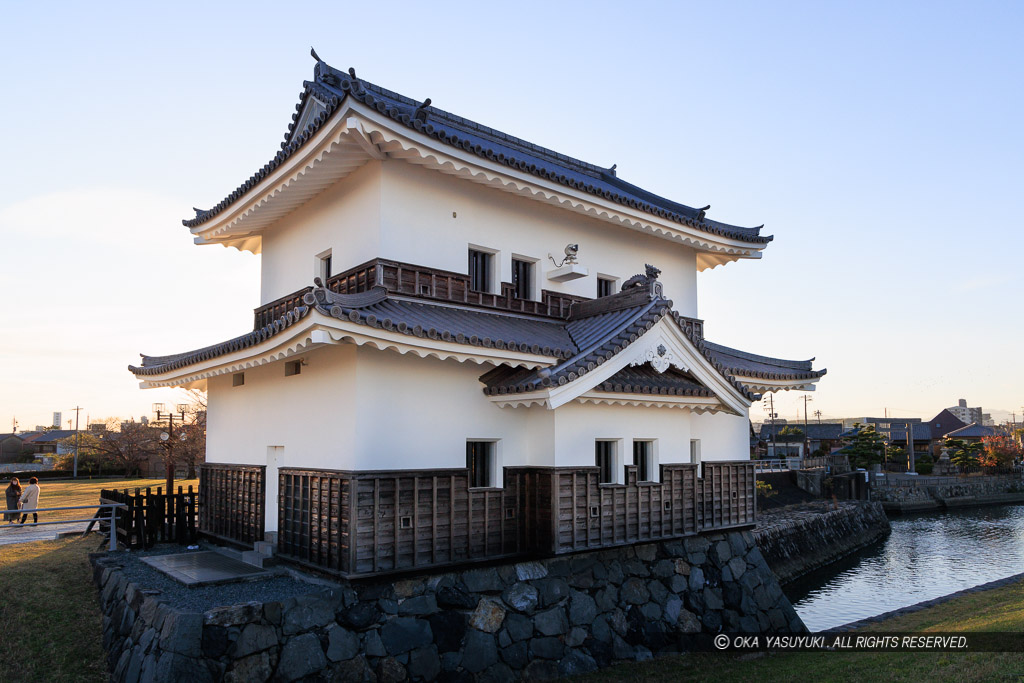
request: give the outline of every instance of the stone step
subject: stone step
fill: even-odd
[[[245,551],[241,552],[241,560],[246,563],[262,568],[264,565],[264,560],[269,559],[264,555],[254,550],[252,551]]]
[[[275,545],[276,544],[264,541],[259,541],[254,543],[254,551],[259,553],[265,557],[270,557],[274,555],[275,549]]]

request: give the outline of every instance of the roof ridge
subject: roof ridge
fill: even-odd
[[[280,152],[225,198],[208,210],[196,209],[195,217],[181,221],[188,227],[195,228],[223,211],[274,171],[320,129],[349,95],[404,125],[442,142],[515,169],[560,184],[711,234],[756,244],[768,244],[774,237],[760,235],[761,227],[742,227],[707,219],[702,210],[669,200],[617,179],[614,165],[607,169],[554,151],[431,106],[427,100],[422,103],[357,77],[352,69],[346,74],[318,60],[312,83],[306,81]],[[296,130],[305,103],[311,92],[323,101],[325,110],[311,120],[303,131]],[[431,114],[435,114],[436,127],[429,120]],[[587,180],[572,176],[573,172],[582,174]]]

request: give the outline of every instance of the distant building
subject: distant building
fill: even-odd
[[[995,436],[998,432],[994,427],[981,425],[974,423],[945,434],[945,438],[965,441],[970,442],[977,442],[989,437]]]
[[[19,435],[12,433],[0,434],[0,463],[10,463],[17,462],[21,457],[23,453],[23,440]]]
[[[965,399],[959,399],[957,406],[946,408],[949,412],[966,425],[974,423],[982,426],[985,422],[985,416],[982,411],[982,407],[968,407]]]
[[[842,423],[809,423],[806,427],[801,424],[783,425],[777,424],[773,426],[766,423],[761,425],[759,433],[759,440],[765,443],[768,457],[773,457],[777,449],[779,457],[802,457],[806,455],[803,450],[806,441],[808,443],[808,454],[820,450],[828,453],[840,445],[840,435],[844,430]],[[800,435],[786,434],[779,434],[785,427],[800,431]]]
[[[75,430],[59,430],[51,429],[46,431],[30,433],[23,438],[25,449],[29,452],[35,454],[49,454],[64,455],[73,452],[73,448],[68,448],[61,443],[62,440],[75,435]]]

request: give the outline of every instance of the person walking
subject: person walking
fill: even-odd
[[[32,476],[29,480],[29,484],[24,490],[19,500],[22,504],[22,510],[34,510],[38,508],[38,503],[40,491],[38,484],[38,479]],[[33,511],[33,524],[38,524],[38,514]],[[27,519],[28,513],[24,513],[21,518],[21,524],[25,523]]]
[[[14,476],[5,491],[7,510],[12,510],[16,511],[20,509],[20,504],[19,500],[22,493],[22,489],[19,479]],[[12,514],[9,512],[5,514],[8,524],[16,523],[18,519],[17,511]]]

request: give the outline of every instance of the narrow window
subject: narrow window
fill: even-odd
[[[490,292],[492,265],[493,254],[487,252],[471,249],[469,251],[469,262],[468,267],[471,290],[481,292]]]
[[[599,277],[597,279],[597,297],[599,298],[609,296],[613,294],[615,281],[609,278]]]
[[[244,385],[245,379],[244,372],[232,374],[232,386],[235,387]]]
[[[301,372],[302,364],[302,360],[296,361],[290,361],[285,363],[285,376],[290,376],[299,375]]]
[[[637,469],[637,482],[643,481],[644,482],[653,481],[653,443],[650,441],[633,441],[633,463]]]
[[[697,477],[701,477],[701,443],[699,439],[690,439],[690,463],[698,466]]]
[[[533,262],[517,259],[512,259],[512,281],[514,292],[514,297],[520,299],[532,299],[533,267]]]
[[[469,487],[489,487],[494,486],[492,474],[494,463],[494,442],[486,441],[468,441],[466,449],[467,453],[467,467],[469,471]]]
[[[316,256],[317,274],[326,285],[327,282],[333,273],[332,268],[332,250],[326,250]]]
[[[595,463],[599,470],[599,483],[606,484],[611,483],[615,483],[614,458],[615,442],[599,440],[595,442]]]

